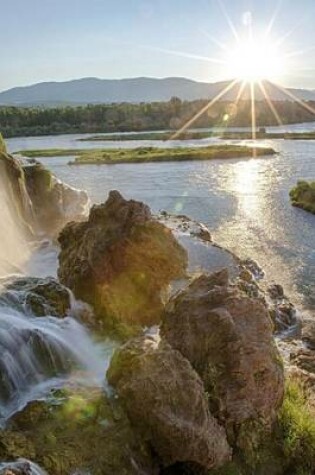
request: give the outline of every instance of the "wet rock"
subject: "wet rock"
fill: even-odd
[[[267,292],[271,299],[277,300],[285,298],[284,297],[284,291],[282,286],[278,284],[273,284],[269,286],[268,285]]]
[[[203,275],[195,280],[187,289],[173,298],[166,307],[161,329],[161,335],[174,348],[189,360],[204,382],[208,394],[211,411],[224,424],[230,434],[247,420],[261,421],[269,427],[275,419],[277,410],[282,402],[284,387],[284,378],[281,359],[275,346],[272,336],[272,326],[267,306],[263,299],[250,298],[235,286],[229,285],[227,271],[223,270],[211,275]]]
[[[47,475],[45,471],[40,468],[39,466],[28,460],[22,458],[14,462],[6,463],[0,463],[0,475]]]
[[[158,475],[157,466],[146,444],[133,429],[125,412],[116,400],[107,396],[98,388],[80,388],[64,390],[58,401],[50,402],[34,402],[29,404],[20,412],[13,417],[10,422],[10,428],[2,432],[6,445],[1,445],[2,440],[0,434],[0,455],[3,460],[12,460],[18,457],[23,457],[34,460],[50,474],[55,475],[64,475],[72,473],[88,473],[108,475],[118,474],[135,475],[143,474],[150,475]]]
[[[36,219],[38,229],[43,231],[51,235],[57,235],[62,228],[69,222],[82,220],[86,215],[89,200],[86,192],[75,189],[58,181],[42,164],[38,162],[24,166],[24,170],[26,186],[29,196],[32,202],[33,209]]]
[[[240,271],[239,278],[239,279],[247,283],[251,283],[253,280],[253,276],[251,272],[248,269],[244,268]]]
[[[179,462],[192,462],[209,469],[220,466],[230,458],[231,452],[226,439],[225,431],[211,415],[209,411],[203,383],[188,361],[177,351],[173,349],[166,343],[160,341],[158,337],[143,337],[130,341],[115,353],[107,374],[109,383],[114,386],[131,420],[144,439],[148,441],[164,466],[170,466]]]
[[[313,319],[307,319],[303,322],[302,339],[309,349],[315,350],[315,320]]]
[[[297,311],[293,304],[286,300],[282,300],[281,303],[277,303],[269,307],[269,313],[271,317],[274,324],[274,329],[276,333],[280,334],[284,338],[300,338],[301,336],[302,324],[300,316]]]
[[[147,326],[158,323],[163,306],[162,294],[172,280],[183,276],[187,263],[186,251],[178,244],[171,231],[152,217],[149,207],[142,203],[133,200],[127,201],[116,191],[111,191],[107,203],[92,207],[87,223],[71,223],[65,227],[59,238],[61,249],[59,260],[60,267],[58,273],[61,281],[74,292],[75,296],[91,304],[94,308],[98,324],[110,329],[120,332],[122,327],[136,328],[140,325]]]
[[[240,267],[244,269],[244,268],[248,270],[252,275],[254,279],[259,280],[263,278],[265,274],[263,270],[256,261],[250,258],[248,258],[241,261],[240,262]]]
[[[299,368],[307,372],[308,373],[315,374],[315,351],[312,350],[307,348],[300,348],[295,352],[290,355],[291,363],[295,365]]]
[[[8,284],[0,294],[0,301],[4,301],[16,307],[20,307],[27,310],[31,314],[35,316],[52,316],[64,318],[70,310],[71,303],[70,298],[70,294],[67,288],[61,284],[55,279],[50,277],[42,278],[24,277],[26,278],[18,278]]]

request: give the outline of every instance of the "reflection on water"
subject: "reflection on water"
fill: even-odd
[[[231,175],[226,182],[226,190],[236,196],[237,195],[239,207],[243,213],[253,218],[257,218],[257,214],[261,209],[261,203],[263,190],[259,189],[260,182],[259,179],[259,174],[263,171],[265,162],[261,160],[249,160],[247,161],[241,161],[235,164],[233,168],[231,168]]]
[[[315,180],[315,141],[278,141],[259,142],[275,148],[280,153],[274,157],[244,160],[214,160],[206,162],[156,163],[122,165],[69,167],[67,158],[49,158],[41,160],[61,179],[76,187],[86,189],[94,203],[104,201],[110,189],[119,189],[126,197],[139,199],[145,201],[156,211],[164,209],[170,212],[185,214],[205,223],[210,229],[218,242],[244,257],[249,256],[257,260],[266,271],[268,278],[283,284],[286,291],[292,295],[297,303],[303,302],[315,308],[315,216],[290,206],[288,192],[299,178]],[[9,146],[12,151],[22,148],[39,148],[38,139],[24,139],[23,147],[20,139],[10,139]],[[45,138],[50,147],[58,148],[70,138],[58,137]],[[314,130],[314,124],[304,124],[297,126],[286,126],[286,130]],[[128,146],[130,142],[125,141],[118,145]],[[199,141],[197,145],[203,145],[208,141]],[[139,142],[134,142],[132,146],[139,146]],[[102,147],[113,145],[101,143]]]

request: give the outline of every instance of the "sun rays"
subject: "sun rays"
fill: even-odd
[[[220,100],[227,100],[237,107],[239,103],[246,95],[245,89],[249,90],[247,94],[250,104],[252,140],[256,140],[257,132],[256,100],[264,100],[268,106],[278,125],[283,125],[274,100],[270,96],[268,89],[278,90],[282,99],[286,98],[296,103],[315,116],[315,109],[292,92],[279,85],[281,78],[290,74],[290,68],[287,61],[306,52],[315,47],[286,52],[281,52],[280,47],[285,41],[300,25],[300,22],[279,38],[271,38],[271,34],[281,10],[282,0],[279,1],[265,31],[260,37],[256,37],[251,13],[246,11],[243,15],[243,24],[246,34],[238,31],[228,13],[222,0],[217,0],[219,6],[234,39],[234,46],[230,47],[205,31],[201,31],[206,38],[218,47],[219,58],[213,57],[209,58],[188,53],[187,57],[192,57],[214,63],[220,63],[226,67],[226,76],[235,78],[222,86],[222,90],[194,115],[171,136],[170,140],[176,139],[188,129],[192,127],[201,116],[206,113]],[[185,57],[187,53],[180,53]],[[252,152],[255,153],[255,147]]]

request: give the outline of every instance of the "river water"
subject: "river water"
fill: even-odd
[[[165,210],[173,213],[184,214],[207,225],[216,241],[242,257],[252,257],[263,267],[269,280],[281,283],[296,304],[313,313],[315,309],[315,216],[290,206],[288,192],[298,179],[315,180],[315,141],[274,140],[270,141],[257,141],[258,145],[271,146],[279,152],[277,156],[255,159],[217,160],[197,162],[132,164],[68,167],[69,157],[43,158],[42,162],[55,173],[57,177],[73,186],[86,190],[94,203],[104,202],[110,189],[118,189],[127,197],[143,200],[151,206],[154,211]],[[164,142],[152,141],[139,142],[126,140],[122,142],[79,142],[84,135],[59,136],[9,139],[6,144],[12,153],[24,149],[67,148],[102,148],[150,146],[165,146]],[[315,131],[315,123],[266,128],[271,131]],[[200,146],[219,141],[218,138],[171,143],[170,146]]]

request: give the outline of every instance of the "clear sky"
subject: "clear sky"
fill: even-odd
[[[282,80],[282,85],[315,88],[315,0],[111,0],[3,0],[1,7],[0,48],[1,67],[0,90],[16,86],[54,80],[59,81],[83,77],[115,78],[145,76],[157,77],[180,76],[211,82],[228,79],[225,65],[200,58],[221,58],[225,53],[216,41],[231,47],[236,42],[226,16],[231,20],[239,34],[243,34],[246,12],[251,12],[254,30],[258,33],[265,29],[275,13],[273,25],[269,36],[271,42],[288,33],[281,46],[283,53],[299,52],[288,61],[286,73]]]

